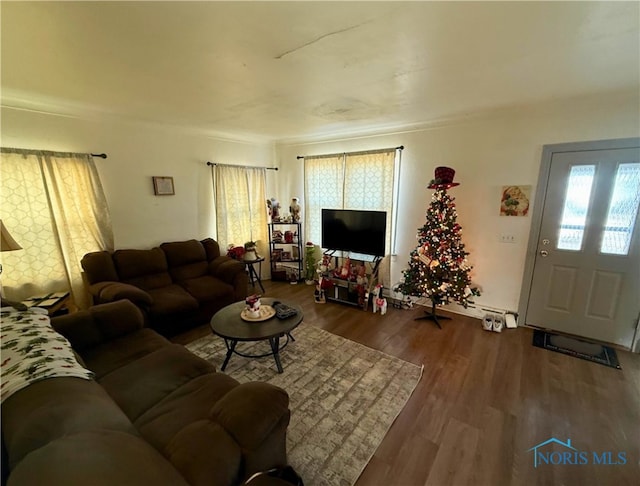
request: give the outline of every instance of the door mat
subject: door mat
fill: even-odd
[[[533,345],[542,348],[579,358],[601,364],[612,368],[621,369],[616,352],[613,348],[600,344],[538,330],[534,330],[533,337]]]

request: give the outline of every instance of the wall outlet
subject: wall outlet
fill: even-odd
[[[503,243],[516,243],[516,239],[514,235],[510,234],[501,234],[499,237],[500,242]]]

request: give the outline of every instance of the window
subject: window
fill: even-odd
[[[640,163],[623,163],[618,166],[612,197],[609,206],[607,218],[602,239],[600,251],[607,254],[628,255],[636,218],[640,201]]]
[[[557,247],[558,249],[578,251],[582,249],[582,245],[589,204],[595,171],[595,165],[577,165],[571,167],[565,198]]]
[[[259,255],[264,255],[267,250],[267,215],[265,190],[266,168],[255,167],[230,166],[219,164],[215,166],[215,198],[216,204],[217,238],[223,254],[228,245],[240,246],[249,241],[256,241]]]
[[[600,244],[600,252],[604,254],[621,255],[627,255],[629,251],[640,200],[640,163],[623,163],[618,166],[607,213],[606,223],[602,229]],[[577,165],[571,167],[563,209],[557,249],[578,251],[582,248],[590,201],[591,193],[596,171],[596,165]]]
[[[82,279],[81,259],[88,252],[113,249],[113,234],[107,204],[94,162],[91,155],[2,148],[0,171],[0,204],[3,222],[17,242],[22,246],[22,250],[1,253],[3,267],[2,282],[7,297],[12,300],[23,300],[34,295],[41,295],[51,292],[71,290],[76,305],[82,308],[89,306],[89,302]]]
[[[393,253],[392,243],[394,238],[395,218],[396,179],[399,168],[399,149],[383,149],[385,150],[305,157],[304,163],[305,183],[305,205],[306,209],[305,226],[305,239],[319,245],[322,241],[321,212],[323,208],[385,211],[387,215],[387,226],[386,245],[387,253]]]

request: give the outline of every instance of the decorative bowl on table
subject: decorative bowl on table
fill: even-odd
[[[251,322],[258,322],[267,320],[275,316],[276,312],[272,306],[268,305],[261,305],[257,312],[251,311],[250,309],[246,308],[241,311],[241,318],[246,321]]]

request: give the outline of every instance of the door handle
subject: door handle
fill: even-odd
[[[546,250],[542,250],[538,253],[543,257],[547,257],[548,255],[548,251]]]

